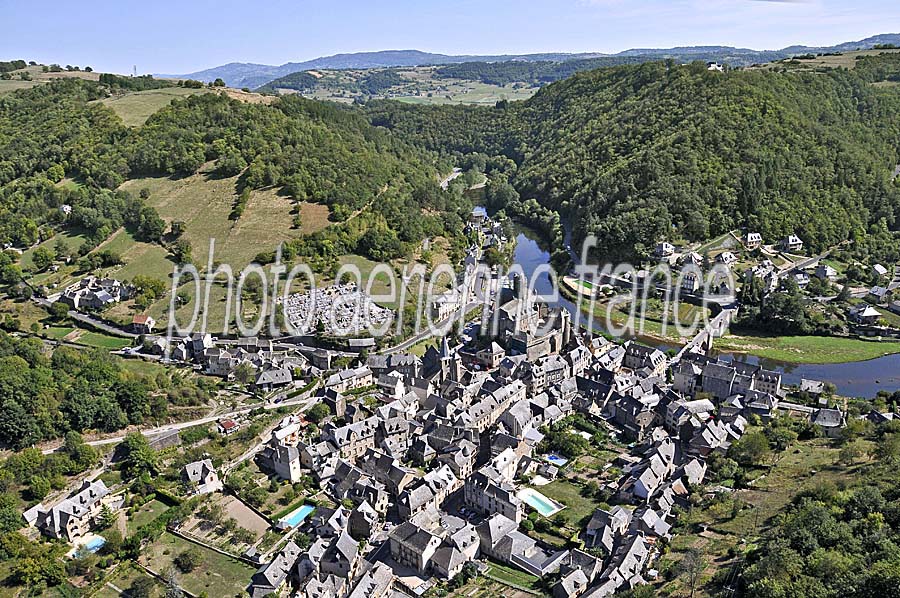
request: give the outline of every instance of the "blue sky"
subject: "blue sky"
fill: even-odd
[[[139,72],[186,73],[233,61],[278,64],[337,53],[389,49],[413,49],[454,54],[486,54],[567,51],[613,52],[635,47],[667,47],[681,45],[728,45],[769,50],[795,44],[824,45],[859,39],[878,33],[900,32],[900,4],[895,0],[809,0],[805,1],[729,0],[264,0],[256,2],[194,0],[110,1],[51,1],[38,4],[17,0],[1,2],[5,25],[0,40],[0,59],[22,59],[93,66],[97,70],[129,73],[135,64]]]

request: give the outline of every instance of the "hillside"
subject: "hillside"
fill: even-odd
[[[835,52],[872,48],[881,44],[900,44],[900,34],[881,34],[864,39],[828,47],[793,46],[779,50],[757,50],[724,46],[699,46],[647,49],[630,49],[614,54],[590,53],[555,53],[488,55],[452,55],[429,53],[416,50],[392,50],[339,54],[301,62],[289,62],[278,66],[235,62],[183,75],[157,75],[162,77],[197,79],[208,83],[220,77],[232,88],[258,88],[276,79],[302,71],[317,69],[333,70],[445,65],[464,63],[480,63],[490,71],[489,63],[528,62],[560,63],[601,58],[605,60],[593,63],[585,62],[579,70],[587,70],[604,66],[666,59],[670,58],[682,62],[697,60],[717,61],[736,66],[746,66],[806,53]]]
[[[174,100],[131,128],[104,104],[104,87],[94,82],[68,79],[0,96],[0,242],[27,250],[17,264],[14,254],[0,254],[0,280],[3,290],[18,296],[22,270],[33,286],[66,284],[88,272],[100,271],[127,281],[139,276],[165,281],[176,263],[191,262],[205,268],[209,239],[217,239],[217,258],[238,270],[256,258],[266,261],[283,241],[287,260],[303,255],[316,272],[328,277],[349,255],[387,261],[413,254],[425,237],[453,240],[462,233],[464,216],[472,208],[460,193],[443,193],[437,183],[436,157],[372,126],[359,114],[296,97],[279,98],[271,104],[240,102],[214,90]],[[156,293],[132,307],[162,316],[169,299]],[[130,322],[129,304],[106,316]]]
[[[869,238],[866,233],[877,232],[883,246],[869,249],[896,253],[897,242],[882,233],[886,227],[896,231],[900,214],[900,189],[890,180],[898,157],[900,95],[895,88],[872,84],[892,79],[900,70],[900,55],[866,56],[855,71],[831,70],[816,73],[760,71],[709,72],[703,63],[680,66],[668,61],[589,71],[545,87],[530,100],[490,108],[456,107],[409,108],[393,103],[373,102],[368,108],[370,120],[426,147],[450,153],[502,154],[516,161],[516,169],[498,163],[488,197],[508,178],[522,198],[535,197],[544,205],[572,217],[576,239],[594,232],[600,239],[599,253],[608,258],[631,258],[646,255],[661,238],[699,240],[711,238],[736,227],[747,226],[771,240],[795,232],[815,251],[845,240]],[[511,200],[510,190],[503,190],[498,207]]]

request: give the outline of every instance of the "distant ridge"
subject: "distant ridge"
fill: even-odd
[[[870,49],[877,45],[886,44],[900,45],[900,34],[892,33],[872,36],[861,40],[825,47],[795,45],[778,50],[757,50],[724,46],[693,46],[662,49],[644,48],[629,49],[615,54],[589,53],[549,53],[494,55],[450,55],[411,50],[391,50],[338,54],[302,62],[291,62],[278,66],[235,62],[187,74],[159,74],[160,77],[189,78],[209,82],[221,77],[230,87],[258,88],[273,80],[295,72],[316,69],[362,69],[456,64],[465,62],[552,61],[559,62],[600,57],[621,58],[633,62],[634,56],[652,60],[670,58],[684,60],[705,60],[725,62],[735,66],[744,66],[812,52],[840,52],[858,49]]]

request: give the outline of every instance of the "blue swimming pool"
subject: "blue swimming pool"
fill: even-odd
[[[98,551],[105,543],[105,539],[101,537],[97,537],[92,539],[84,545],[84,548],[93,553]]]
[[[279,521],[279,527],[285,528],[292,527],[296,527],[315,510],[314,506],[305,504],[285,517],[281,518]]]
[[[565,508],[565,506],[531,488],[524,488],[518,492],[518,498],[536,510],[540,514],[545,517],[551,516]]]
[[[562,457],[553,453],[545,455],[545,459],[551,464],[558,467],[561,467],[568,463],[568,459]]]

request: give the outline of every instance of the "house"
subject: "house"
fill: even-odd
[[[315,395],[318,400],[328,406],[334,416],[338,418],[344,418],[346,411],[346,401],[342,393],[334,388],[326,388],[324,387],[317,390]]]
[[[110,493],[103,480],[98,480],[91,482],[85,481],[79,491],[44,510],[40,510],[36,513],[35,524],[38,529],[46,535],[53,538],[60,538],[71,542],[89,532],[101,511],[103,499]]]
[[[217,422],[217,429],[218,433],[223,435],[228,436],[236,432],[240,429],[240,425],[235,420],[231,419],[222,419]]]
[[[157,322],[152,317],[146,314],[135,314],[132,320],[131,328],[134,333],[147,335],[152,333]]]
[[[288,367],[277,367],[269,366],[264,368],[258,373],[253,386],[255,390],[266,393],[270,392],[276,389],[285,387],[293,383],[293,371]]]
[[[725,68],[724,66],[716,62],[707,62],[707,71],[718,72],[724,72]]]
[[[410,521],[407,521],[392,529],[389,535],[391,557],[400,564],[414,569],[420,573],[424,573],[431,559],[441,544],[441,538],[419,527]]]
[[[825,391],[825,383],[817,380],[801,379],[801,383],[799,389],[801,393],[805,393],[814,399],[818,399]]]
[[[862,304],[851,309],[849,315],[852,320],[863,325],[876,325],[882,316],[880,312],[869,304]]]
[[[337,427],[329,426],[324,432],[327,440],[337,448],[341,457],[351,462],[360,457],[370,448],[375,448],[375,438],[380,419],[373,416],[357,422]]]
[[[744,242],[745,247],[749,250],[754,250],[762,245],[762,238],[761,233],[757,232],[748,232],[745,237]]]
[[[325,574],[331,574],[348,580],[352,578],[359,560],[360,545],[344,528],[334,539],[323,555],[320,564],[321,571]]]
[[[816,267],[814,272],[815,276],[821,280],[835,281],[838,277],[838,273],[833,267],[823,263],[819,263]]]
[[[792,234],[780,240],[779,245],[783,252],[784,251],[794,253],[801,251],[803,248],[803,242],[797,235]]]
[[[300,425],[295,422],[283,422],[286,424],[273,431],[270,440],[256,458],[257,462],[263,470],[270,471],[281,479],[296,483],[302,476],[301,452],[298,446],[300,435]],[[311,467],[311,462],[306,466]]]
[[[347,598],[385,598],[390,595],[395,576],[391,568],[381,563],[377,563],[373,568],[363,573],[353,590],[347,596]],[[337,596],[341,594],[336,589],[332,592],[322,596]]]
[[[829,438],[836,438],[840,436],[841,430],[844,426],[846,422],[843,414],[839,409],[822,408],[815,411],[811,418],[811,423],[820,428],[825,436]]]
[[[476,353],[476,358],[486,369],[491,370],[496,369],[505,356],[505,350],[496,342],[491,342],[488,346]]]
[[[199,495],[222,491],[223,485],[210,459],[202,460],[186,464],[182,472],[182,476],[183,482],[192,488],[192,493]]]
[[[276,554],[272,561],[260,567],[252,577],[250,584],[247,590],[252,598],[258,598],[280,592],[285,585],[291,575],[295,565],[302,553],[301,549],[292,541],[288,541],[284,548]]]
[[[897,300],[892,302],[891,303],[889,307],[889,310],[894,313],[900,315],[900,300]]]
[[[876,285],[869,290],[868,295],[875,300],[875,302],[879,304],[883,303],[888,300],[892,292],[891,290],[884,286]]]
[[[597,509],[586,526],[584,534],[586,548],[603,548],[608,554],[612,553],[615,546],[626,532],[630,526],[632,515],[631,511],[621,506],[615,506],[609,511]]]
[[[873,274],[878,278],[885,277],[888,273],[888,269],[881,264],[876,263],[872,266]]]
[[[724,265],[729,266],[733,264],[739,260],[735,255],[735,254],[729,251],[724,251],[716,257],[716,261]]]
[[[664,241],[657,244],[654,251],[654,256],[661,258],[667,258],[672,256],[675,251],[675,247],[670,243]]]
[[[373,372],[366,366],[362,366],[357,368],[342,370],[330,376],[325,383],[325,387],[333,389],[338,392],[345,392],[356,389],[369,387],[374,384]]]
[[[397,503],[398,510],[401,518],[409,518],[428,508],[436,508],[453,492],[459,489],[463,482],[456,477],[449,465],[444,464],[425,474],[418,485],[406,489],[399,497]]]
[[[129,298],[131,294],[131,288],[114,279],[89,276],[65,289],[58,300],[76,310],[93,309],[103,309],[113,304]]]
[[[701,276],[694,272],[685,272],[680,276],[681,280],[680,287],[683,292],[691,293],[692,294],[697,292],[701,285]]]
[[[431,302],[431,321],[437,323],[442,321],[450,317],[462,307],[463,297],[464,296],[460,289],[454,288],[435,297]]]
[[[524,505],[516,494],[516,490],[510,480],[504,479],[493,467],[486,466],[471,475],[465,481],[464,499],[467,506],[484,515],[499,514],[517,523],[523,519],[524,513]]]
[[[626,345],[626,350],[623,363],[624,367],[635,371],[644,368],[650,369],[653,376],[659,376],[663,375],[667,366],[667,360],[665,354],[657,349],[629,341]]]

